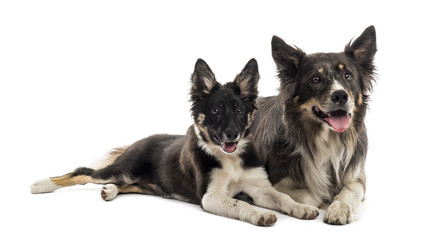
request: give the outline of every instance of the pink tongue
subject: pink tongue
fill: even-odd
[[[222,147],[227,153],[231,153],[235,151],[237,147],[237,144],[234,142],[224,142],[226,143],[222,143]]]
[[[350,122],[351,119],[350,118],[347,114],[343,115],[337,115],[326,118],[326,119],[330,124],[333,129],[338,132],[342,132],[348,129]]]

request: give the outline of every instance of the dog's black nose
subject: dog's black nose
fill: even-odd
[[[331,96],[331,100],[332,100],[334,104],[339,105],[344,105],[348,100],[348,93],[344,90],[338,90],[334,92],[333,92]]]
[[[239,136],[239,132],[236,130],[229,129],[224,132],[225,137],[224,135],[226,141],[233,142],[237,141]]]

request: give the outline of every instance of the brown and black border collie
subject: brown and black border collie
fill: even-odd
[[[367,136],[364,120],[375,74],[373,59],[376,52],[376,35],[374,26],[370,26],[356,39],[346,45],[344,51],[339,53],[323,53],[307,54],[296,46],[290,46],[277,36],[272,37],[272,56],[277,66],[280,83],[279,96],[259,98],[257,102],[258,109],[254,114],[251,128],[255,146],[259,151],[259,157],[264,162],[270,180],[276,189],[286,193],[299,202],[327,208],[324,221],[330,224],[347,224],[353,220],[353,214],[364,198],[366,182],[364,167],[367,151]]]
[[[272,187],[262,163],[257,156],[250,133],[250,126],[253,112],[256,108],[257,88],[259,77],[256,59],[251,59],[233,81],[223,85],[217,82],[213,73],[204,60],[198,59],[192,77],[191,98],[192,106],[191,111],[194,122],[185,135],[155,135],[138,141],[126,148],[115,149],[110,155],[105,165],[95,169],[81,167],[66,175],[39,180],[31,186],[31,193],[43,193],[52,192],[60,188],[80,184],[92,183],[105,184],[100,194],[104,200],[112,200],[120,193],[139,193],[163,196],[201,205],[204,210],[218,215],[237,219],[257,225],[270,226],[276,222],[276,216],[271,212],[258,209],[243,201],[231,197],[243,192],[251,197],[255,205],[276,210],[298,218],[311,219],[317,217],[319,211],[316,207],[295,202],[288,195],[279,192]]]

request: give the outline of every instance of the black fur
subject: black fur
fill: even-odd
[[[136,142],[124,150],[109,166],[96,170],[88,168],[77,168],[69,177],[85,175],[106,183],[113,183],[120,187],[132,185],[143,189],[147,192],[169,198],[175,198],[189,202],[201,204],[201,200],[207,189],[211,171],[215,168],[221,168],[219,160],[203,148],[202,144],[213,144],[219,147],[231,137],[226,135],[235,134],[240,137],[231,141],[238,141],[249,140],[249,125],[252,112],[256,109],[255,105],[257,96],[257,84],[259,77],[256,59],[251,59],[240,74],[236,76],[236,80],[223,85],[217,82],[213,73],[209,67],[203,60],[199,59],[196,64],[192,79],[191,97],[192,105],[191,111],[195,122],[187,131],[186,135],[154,135]],[[239,151],[239,156],[242,160],[243,167],[248,168],[262,166],[255,153],[255,150],[251,142],[245,145],[245,149]],[[195,128],[201,129],[198,137]]]

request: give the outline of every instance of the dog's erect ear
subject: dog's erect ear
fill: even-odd
[[[248,62],[243,69],[240,74],[237,75],[234,81],[234,82],[240,90],[240,96],[243,100],[247,102],[254,103],[255,105],[255,101],[258,95],[258,87],[257,89],[259,78],[260,78],[259,74],[257,61],[254,58],[248,61]]]
[[[272,51],[272,55],[275,62],[277,66],[279,73],[284,72],[290,74],[292,78],[295,76],[306,53],[297,47],[293,47],[289,45],[282,39],[274,35],[271,42]]]
[[[271,42],[272,48],[272,55],[275,62],[277,66],[278,71],[278,75],[280,79],[281,83],[280,92],[279,96],[283,103],[291,102],[291,99],[295,97],[297,93],[297,81],[294,81],[303,60],[306,54],[305,52],[295,46],[295,48],[285,43],[285,41],[278,37],[274,35]]]
[[[195,65],[195,68],[191,78],[192,84],[191,95],[192,101],[196,102],[203,99],[212,92],[212,91],[218,84],[215,79],[215,75],[205,61],[201,59],[198,59]]]
[[[373,62],[375,53],[377,52],[376,41],[376,34],[374,26],[370,26],[352,43],[348,43],[345,48],[344,53],[360,65],[364,71],[364,74],[361,80],[362,90],[365,97],[373,88],[374,74],[375,67]]]
[[[369,71],[373,71],[374,69],[373,62],[375,54],[377,50],[376,43],[376,34],[374,26],[370,26],[365,29],[363,33],[352,43],[351,42],[347,44],[344,51],[346,55],[350,57],[365,69]]]

